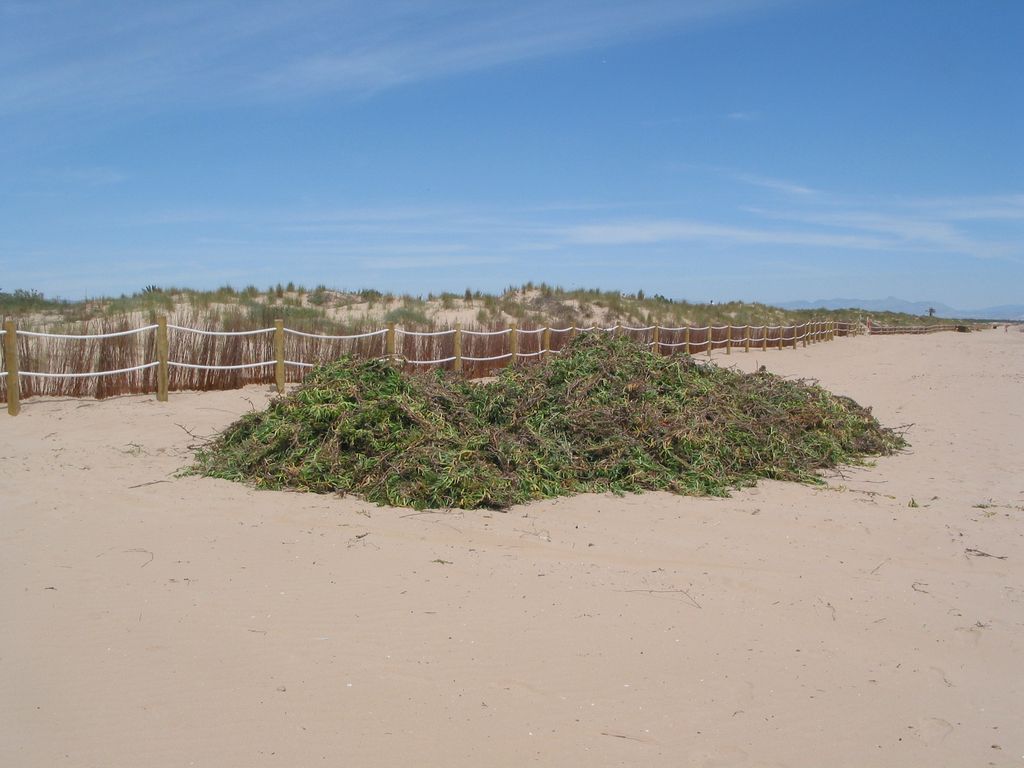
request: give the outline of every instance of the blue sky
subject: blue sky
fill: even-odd
[[[491,290],[528,281],[653,293],[691,299],[782,301],[847,296],[941,301],[962,309],[1024,301],[1024,2],[1003,1],[735,0],[337,2],[0,0],[0,290],[31,288],[70,298],[136,291],[149,284],[207,287],[288,282],[409,292]]]

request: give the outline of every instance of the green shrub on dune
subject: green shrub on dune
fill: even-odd
[[[313,371],[299,389],[271,403],[266,410],[245,415],[198,452],[194,472],[270,488],[354,494],[376,503],[419,508],[504,508],[517,503],[584,492],[664,490],[687,495],[721,495],[762,478],[816,482],[820,470],[861,461],[865,456],[891,453],[906,445],[900,435],[880,426],[867,409],[819,387],[765,373],[745,374],[683,357],[659,357],[629,339],[590,335],[577,338],[564,352],[537,366],[508,368],[491,383],[476,384],[442,371],[407,375],[388,361],[340,360]]]

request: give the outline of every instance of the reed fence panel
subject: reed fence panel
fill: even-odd
[[[407,371],[440,367],[457,371],[470,378],[490,377],[508,365],[528,365],[560,353],[580,333],[612,333],[633,339],[659,354],[668,355],[794,348],[859,332],[855,324],[816,321],[793,326],[743,325],[688,327],[634,326],[549,328],[534,326],[459,330],[460,345],[456,351],[456,330],[416,331],[391,327],[352,335],[330,335],[287,328],[275,321],[275,327],[224,331],[200,323],[192,327],[169,325],[161,318],[155,325],[129,329],[124,322],[102,322],[87,326],[81,334],[53,334],[13,329],[17,363],[15,377],[20,398],[38,396],[105,397],[156,392],[162,371],[167,376],[167,391],[236,389],[252,384],[278,385],[299,382],[311,368],[347,355],[360,359],[393,357]],[[9,402],[10,376],[3,374],[8,364],[9,332],[0,346],[0,402]],[[931,326],[915,332],[958,329],[954,326]],[[166,359],[160,351],[160,334],[166,334]],[[876,327],[871,332],[890,332]]]

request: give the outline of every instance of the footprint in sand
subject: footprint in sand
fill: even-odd
[[[954,730],[954,726],[948,721],[942,718],[932,717],[927,717],[919,720],[918,725],[913,731],[922,742],[929,746],[942,743]]]

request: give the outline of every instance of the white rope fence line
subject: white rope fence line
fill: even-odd
[[[482,337],[503,335],[511,333],[512,328],[502,329],[502,330],[486,332],[478,331],[463,330],[461,334],[468,336],[477,336]]]
[[[479,362],[488,362],[510,358],[512,357],[512,353],[507,353],[489,357],[477,357],[463,356],[462,361]]]
[[[240,337],[281,332],[301,337],[322,340],[354,340],[389,335],[389,349],[398,334],[416,337],[440,337],[461,333],[467,336],[490,337],[518,334],[529,334],[601,331],[607,333],[618,331],[668,333],[683,331],[706,334],[701,341],[688,340],[673,343],[660,340],[647,342],[644,346],[671,349],[682,347],[702,349],[710,353],[711,349],[750,346],[751,342],[782,346],[821,337],[829,338],[839,331],[849,333],[855,330],[854,324],[837,322],[808,322],[790,326],[780,325],[722,325],[663,327],[653,325],[637,327],[627,325],[524,329],[513,327],[492,331],[478,331],[455,329],[435,331],[409,331],[392,327],[363,333],[342,335],[308,333],[279,326],[245,331],[212,331],[170,324],[164,326],[169,330],[215,337]],[[443,358],[427,360],[414,360],[392,352],[380,360],[394,360],[415,366],[440,365],[455,362],[483,363],[560,354],[565,350],[542,349],[532,352],[521,352],[514,348],[507,353],[485,357],[458,354]],[[196,364],[166,360],[166,367],[210,371],[240,371],[279,365],[313,369],[318,363],[279,359],[230,365]],[[131,367],[110,370],[79,372],[15,371],[19,377],[51,379],[79,379],[128,374],[161,366],[160,360]],[[14,329],[14,333],[29,337],[77,340],[104,339],[135,335],[162,328],[160,324],[150,324],[136,329],[94,334],[62,334]],[[955,325],[942,326],[894,327],[876,327],[870,330],[876,333],[917,333],[956,329]],[[715,332],[728,331],[726,338],[714,339]],[[9,371],[0,371],[0,379],[9,378]],[[778,335],[768,339],[769,331],[779,331]],[[0,329],[0,336],[8,335],[8,329]],[[732,332],[742,332],[743,336],[734,336]],[[793,336],[786,336],[786,331],[792,331]]]
[[[358,334],[346,335],[331,335],[310,333],[284,328],[285,333],[302,337],[309,338],[327,340],[350,340],[373,337],[387,334],[388,330],[386,329]]]
[[[213,331],[190,328],[171,324],[167,324],[167,329],[207,336],[231,337],[244,336],[248,336],[275,332],[276,329],[272,327],[248,331]]]
[[[168,361],[167,365],[170,367],[176,367],[197,370],[211,370],[216,371],[241,370],[276,365],[277,360],[270,360],[261,362],[245,364],[231,365],[208,365],[194,364],[172,361]]]
[[[79,373],[59,373],[27,371],[18,371],[19,376],[23,376],[39,378],[77,378],[98,377],[128,373],[147,369],[159,366],[159,361],[121,369]],[[7,375],[5,371],[4,376]]]
[[[869,335],[925,334],[947,331],[956,331],[959,325],[953,324],[941,324],[943,325],[923,326],[884,326],[872,325],[869,330]]]
[[[605,327],[589,326],[583,327],[547,328],[551,333],[603,331],[610,332],[617,330],[644,332],[659,328],[664,332],[723,330],[729,329],[738,330],[775,330],[781,328],[806,328],[809,322],[793,326],[773,325],[723,325],[666,327],[652,326],[637,327],[624,325]],[[156,329],[159,325],[151,324],[136,329],[96,334],[62,334],[22,330],[15,331],[18,335],[47,338],[80,340],[112,338],[137,334]],[[223,337],[256,335],[276,332],[273,327],[242,331],[215,331],[168,324],[167,329],[202,335]],[[366,338],[387,334],[388,328],[357,334],[338,335],[310,333],[283,327],[283,333],[309,338],[331,340],[348,340]],[[514,331],[520,334],[541,334],[546,328],[529,329],[507,328],[494,331],[461,330],[462,335],[480,337],[506,335]],[[936,326],[875,326],[871,329],[876,332],[894,331],[899,332],[931,331],[953,329],[955,325]],[[427,332],[410,331],[396,328],[395,334],[423,337],[440,336],[454,334],[456,329]],[[849,330],[851,323],[834,323],[835,330]],[[821,327],[815,334],[823,334],[828,331]],[[6,335],[7,331],[0,328],[0,336]]]
[[[158,328],[157,324],[152,324],[140,328],[123,331],[97,334],[60,334],[19,330],[16,331],[17,335],[22,335],[32,337],[79,340],[100,339],[119,337],[137,334]]]
[[[432,360],[413,360],[399,357],[399,359],[406,363],[417,365],[442,364],[454,361],[458,358],[455,355],[447,358]]]
[[[395,329],[395,335],[399,334],[417,337],[433,337],[454,334],[456,330],[452,329],[432,332],[420,332],[408,331],[400,329]]]

